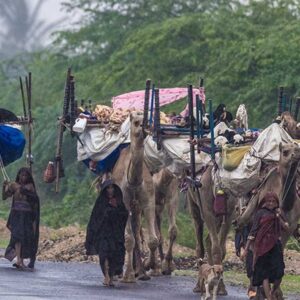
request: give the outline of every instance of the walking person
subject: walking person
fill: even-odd
[[[114,286],[113,281],[113,276],[122,274],[125,256],[125,228],[128,216],[128,212],[125,207],[123,201],[123,197],[121,189],[110,179],[105,181],[102,185],[100,194],[96,201],[88,225],[85,246],[87,255],[99,255],[100,265],[102,271],[104,275],[104,279],[103,284],[106,286]]]
[[[283,250],[281,242],[281,230],[289,230],[289,226],[285,219],[283,213],[279,207],[279,201],[278,196],[272,191],[266,193],[266,194],[262,200],[258,210],[255,214],[252,227],[249,233],[245,250],[241,256],[243,258],[247,257],[249,249],[251,248],[253,253],[253,264],[252,285],[257,287],[262,285],[267,299],[272,300],[276,291],[280,286],[282,278],[284,275],[284,269]],[[271,282],[273,286],[271,289]]]
[[[33,178],[29,168],[21,168],[18,172],[15,182],[5,181],[3,185],[3,200],[4,200],[12,196],[12,201],[11,210],[7,222],[7,226],[11,233],[10,241],[5,253],[5,257],[11,261],[17,256],[17,259],[13,266],[19,269],[25,268],[24,259],[30,258],[29,268],[33,269],[34,265],[34,262],[38,248],[40,207],[39,200]]]

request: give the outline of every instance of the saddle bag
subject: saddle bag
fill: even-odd
[[[49,161],[43,176],[43,179],[45,183],[50,183],[54,182],[54,181],[56,178],[54,162],[50,161]]]

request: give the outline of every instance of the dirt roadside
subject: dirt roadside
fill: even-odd
[[[85,231],[78,226],[69,226],[55,230],[47,227],[41,226],[40,229],[40,239],[38,255],[38,260],[43,261],[70,262],[98,262],[98,258],[95,256],[89,256],[85,255],[84,240],[85,242]],[[194,250],[192,249],[175,244],[174,250],[175,262],[177,269],[182,270],[196,270],[197,268],[196,259],[194,255]],[[285,262],[286,266],[285,273],[287,274],[300,275],[300,253],[293,250],[285,250]],[[234,248],[234,244],[232,241],[228,241],[227,246],[227,253],[224,265],[226,269],[231,269],[244,270],[243,264],[235,254]],[[0,240],[9,240],[9,232],[6,227],[6,222],[0,219]]]

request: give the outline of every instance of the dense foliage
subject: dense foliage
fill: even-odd
[[[90,187],[92,181],[95,177],[80,163],[76,162],[76,140],[66,133],[63,151],[66,178],[62,179],[62,192],[56,196],[53,186],[42,183],[42,174],[47,164],[55,155],[56,117],[61,114],[66,67],[71,66],[76,80],[76,99],[93,99],[94,103],[109,103],[112,96],[121,93],[144,88],[145,79],[150,78],[162,87],[186,86],[189,82],[197,86],[200,75],[204,77],[207,97],[213,99],[214,106],[223,101],[234,114],[239,103],[245,103],[249,111],[250,127],[265,127],[276,114],[278,86],[286,86],[289,97],[296,97],[300,91],[300,65],[299,38],[300,34],[299,11],[299,1],[248,1],[248,4],[242,4],[237,1],[220,0],[210,1],[187,1],[177,0],[171,1],[143,0],[137,1],[125,0],[121,1],[107,0],[100,1],[90,0],[73,0],[66,3],[68,10],[84,10],[84,17],[75,30],[59,33],[54,47],[31,55],[26,61],[24,68],[20,68],[20,63],[24,64],[24,57],[17,57],[13,60],[1,64],[9,64],[17,70],[29,69],[33,75],[33,101],[35,122],[33,147],[35,158],[34,170],[44,208],[43,219],[47,224],[58,226],[74,222],[85,223],[96,194]],[[18,114],[22,114],[18,78],[13,78],[2,72],[0,76],[0,92],[1,106],[12,110]],[[8,167],[9,174],[13,179],[16,169],[25,161],[20,161]]]

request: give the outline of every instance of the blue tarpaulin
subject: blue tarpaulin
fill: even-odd
[[[96,171],[95,169],[94,173],[99,174],[110,171],[112,171],[112,170],[120,155],[121,151],[129,145],[127,142],[126,144],[122,144],[120,145],[111,153],[104,159],[100,161],[97,162]],[[88,167],[89,165],[90,159],[87,159],[82,161],[85,163]]]
[[[18,129],[14,128],[10,126],[2,125],[0,125],[0,152],[3,162],[4,166],[5,166],[13,162],[18,159],[22,156],[26,141],[26,140],[23,133]]]

